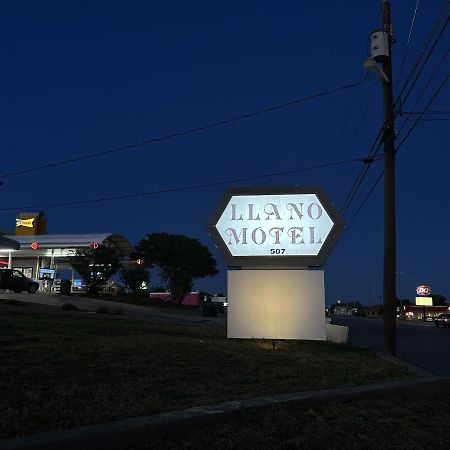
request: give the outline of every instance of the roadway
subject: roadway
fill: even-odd
[[[441,376],[450,376],[450,328],[435,327],[434,323],[416,323],[408,321],[397,321],[397,356],[403,360],[409,363],[422,368],[429,372]],[[379,319],[357,317],[333,316],[332,323],[338,325],[349,326],[349,342],[370,347],[376,350],[383,351],[383,321]]]

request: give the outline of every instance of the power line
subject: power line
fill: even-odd
[[[0,178],[5,178],[56,167],[98,157],[138,148],[146,145],[153,144],[172,139],[204,131],[254,117],[260,115],[289,107],[321,97],[329,95],[359,86],[365,82],[370,80],[366,77],[358,81],[328,90],[317,93],[298,99],[291,100],[287,102],[268,107],[205,125],[176,132],[159,137],[147,139],[138,143],[129,144],[89,154],[29,168],[21,170],[6,173],[0,176]]]
[[[382,139],[384,127],[384,123],[378,133],[366,158],[366,164],[362,167],[353,184],[340,211],[342,216],[346,214],[362,183],[367,173],[372,162],[374,161],[379,149],[383,143]]]
[[[410,42],[412,34],[414,29],[416,17],[417,12],[420,0],[416,0],[416,3],[414,12],[411,23],[408,37],[404,53],[402,60],[398,78],[397,83],[398,84],[400,83],[406,57]]]
[[[448,72],[447,75],[439,86],[426,105],[424,109],[421,114],[419,114],[416,120],[412,126],[411,126],[406,134],[400,142],[397,147],[396,152],[398,152],[406,140],[410,135],[422,118],[423,116],[434,101],[442,90],[447,82],[450,76],[450,72]]]
[[[380,181],[384,173],[384,170],[382,170],[377,178],[371,188],[368,192],[358,208],[352,217],[346,229],[348,230],[348,229],[353,223],[356,218],[372,194],[376,187]]]
[[[413,111],[419,103],[426,92],[429,86],[439,70],[450,52],[450,47],[448,47],[446,52],[445,52],[433,71],[424,86],[418,97],[412,107]],[[406,117],[400,129],[399,134],[401,134],[404,129],[407,125],[409,121],[413,121],[415,119],[409,120],[411,118]],[[425,119],[421,117],[426,113],[426,109],[418,114],[421,116],[420,122],[423,123],[423,122],[436,121],[435,119]],[[400,111],[400,115],[403,115],[403,112]],[[442,120],[441,116],[437,120]]]
[[[450,115],[450,110],[448,111],[425,111],[427,112],[419,111],[412,111],[402,112],[402,115],[415,115],[419,114],[430,115]]]
[[[412,83],[409,87],[405,95],[403,93],[412,77],[416,67],[419,63],[421,58],[417,60],[406,83],[404,85],[400,93],[397,98],[402,104],[406,101],[409,96],[414,88],[419,78],[430,58],[436,47],[438,43],[442,37],[450,20],[450,16],[447,17],[446,21],[440,30],[438,35],[433,43]],[[447,0],[445,7],[446,8],[449,2]]]
[[[450,120],[450,117],[438,117],[434,118],[422,118],[420,121],[421,123],[426,122],[448,121]],[[406,122],[414,122],[414,119],[412,118],[406,117],[402,117],[402,121],[403,120]]]
[[[365,107],[363,111],[358,114],[358,122],[355,126],[355,132],[351,133],[351,137],[350,141],[346,144],[347,150],[343,159],[349,158],[355,143],[357,137],[361,131],[362,128],[361,125],[365,118],[365,114],[367,113],[368,106],[368,102],[364,102]],[[339,180],[342,173],[342,166],[335,171],[335,175],[332,183],[330,183],[331,190],[334,190],[337,185]],[[334,154],[336,151],[343,142],[344,133],[342,133],[339,139]],[[350,111],[353,106],[353,101],[347,113],[346,118],[346,122],[345,129],[351,129],[347,127],[347,125]],[[357,95],[359,91],[355,89],[354,94],[354,101]],[[334,169],[329,169],[330,177]]]
[[[32,205],[16,207],[0,208],[0,211],[6,211],[41,208],[69,206],[117,200],[156,195],[183,191],[196,190],[208,188],[223,185],[229,185],[261,179],[303,172],[357,162],[365,161],[365,158],[355,158],[353,159],[339,161],[312,166],[304,168],[295,169],[247,177],[221,181],[212,183],[183,186],[146,192],[130,194],[126,194],[100,198],[83,200],[78,200],[66,202]]]
[[[415,71],[420,63],[420,62],[428,47],[441,21],[444,16],[450,0],[446,0],[438,13],[436,17],[425,41],[418,55],[400,92],[397,97],[396,102],[402,99],[403,93],[407,87],[413,76]]]
[[[438,63],[435,68],[425,84],[425,85],[420,93],[413,106],[412,105],[412,110],[414,110],[421,100],[427,89],[436,75],[439,70],[450,52],[450,47],[448,47],[447,50]],[[403,113],[401,110],[400,114],[402,115]],[[401,132],[403,128],[399,131]]]
[[[407,133],[397,147],[396,152],[398,152],[401,147],[408,138],[423,116],[442,90],[448,80],[450,76],[449,72],[446,77],[430,99],[423,111],[419,113],[420,115],[416,120],[413,126],[409,129]],[[347,229],[350,227],[370,197],[384,174],[384,169],[379,175],[358,208],[349,223]]]
[[[449,22],[449,16],[441,29],[424,60],[421,67],[407,93],[403,99],[401,97],[407,86],[413,76],[415,71],[427,49],[446,12],[450,0],[446,0],[443,6],[439,12],[436,18],[419,55],[416,60],[407,80],[403,86],[400,93],[397,98],[397,103],[405,101],[410,94],[422,72],[443,34]],[[351,204],[363,182],[371,165],[366,165],[361,169],[352,186],[341,209],[341,215],[345,215],[350,208]],[[420,95],[420,99],[429,85],[448,54],[448,50],[441,60],[426,84]],[[381,146],[383,140],[380,140],[374,153],[372,153],[378,141],[381,137],[384,124],[373,145],[369,156],[376,156],[378,150]],[[426,112],[427,108],[420,113],[420,119],[414,123],[407,135],[400,144],[401,146],[412,130],[421,121],[423,116]],[[400,131],[402,131],[407,122],[405,122]],[[408,43],[412,32],[411,26]],[[417,11],[418,2],[416,2],[416,9]],[[413,108],[417,105],[417,100]],[[435,96],[431,101],[434,101]],[[413,19],[415,21],[415,14]],[[427,105],[429,107],[431,103]]]

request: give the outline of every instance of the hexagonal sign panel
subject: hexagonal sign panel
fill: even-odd
[[[292,187],[230,188],[209,221],[208,230],[216,245],[221,251],[228,265],[245,266],[322,266],[343,231],[344,224],[336,209],[319,186],[294,186]]]

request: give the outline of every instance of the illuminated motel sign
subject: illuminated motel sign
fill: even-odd
[[[229,265],[244,266],[322,266],[343,231],[344,224],[336,209],[319,186],[295,186],[291,187],[230,188],[209,222],[208,231]]]

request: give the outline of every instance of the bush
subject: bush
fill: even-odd
[[[78,307],[72,304],[68,303],[63,305],[62,305],[61,309],[63,310],[74,311],[78,311],[79,309]]]

